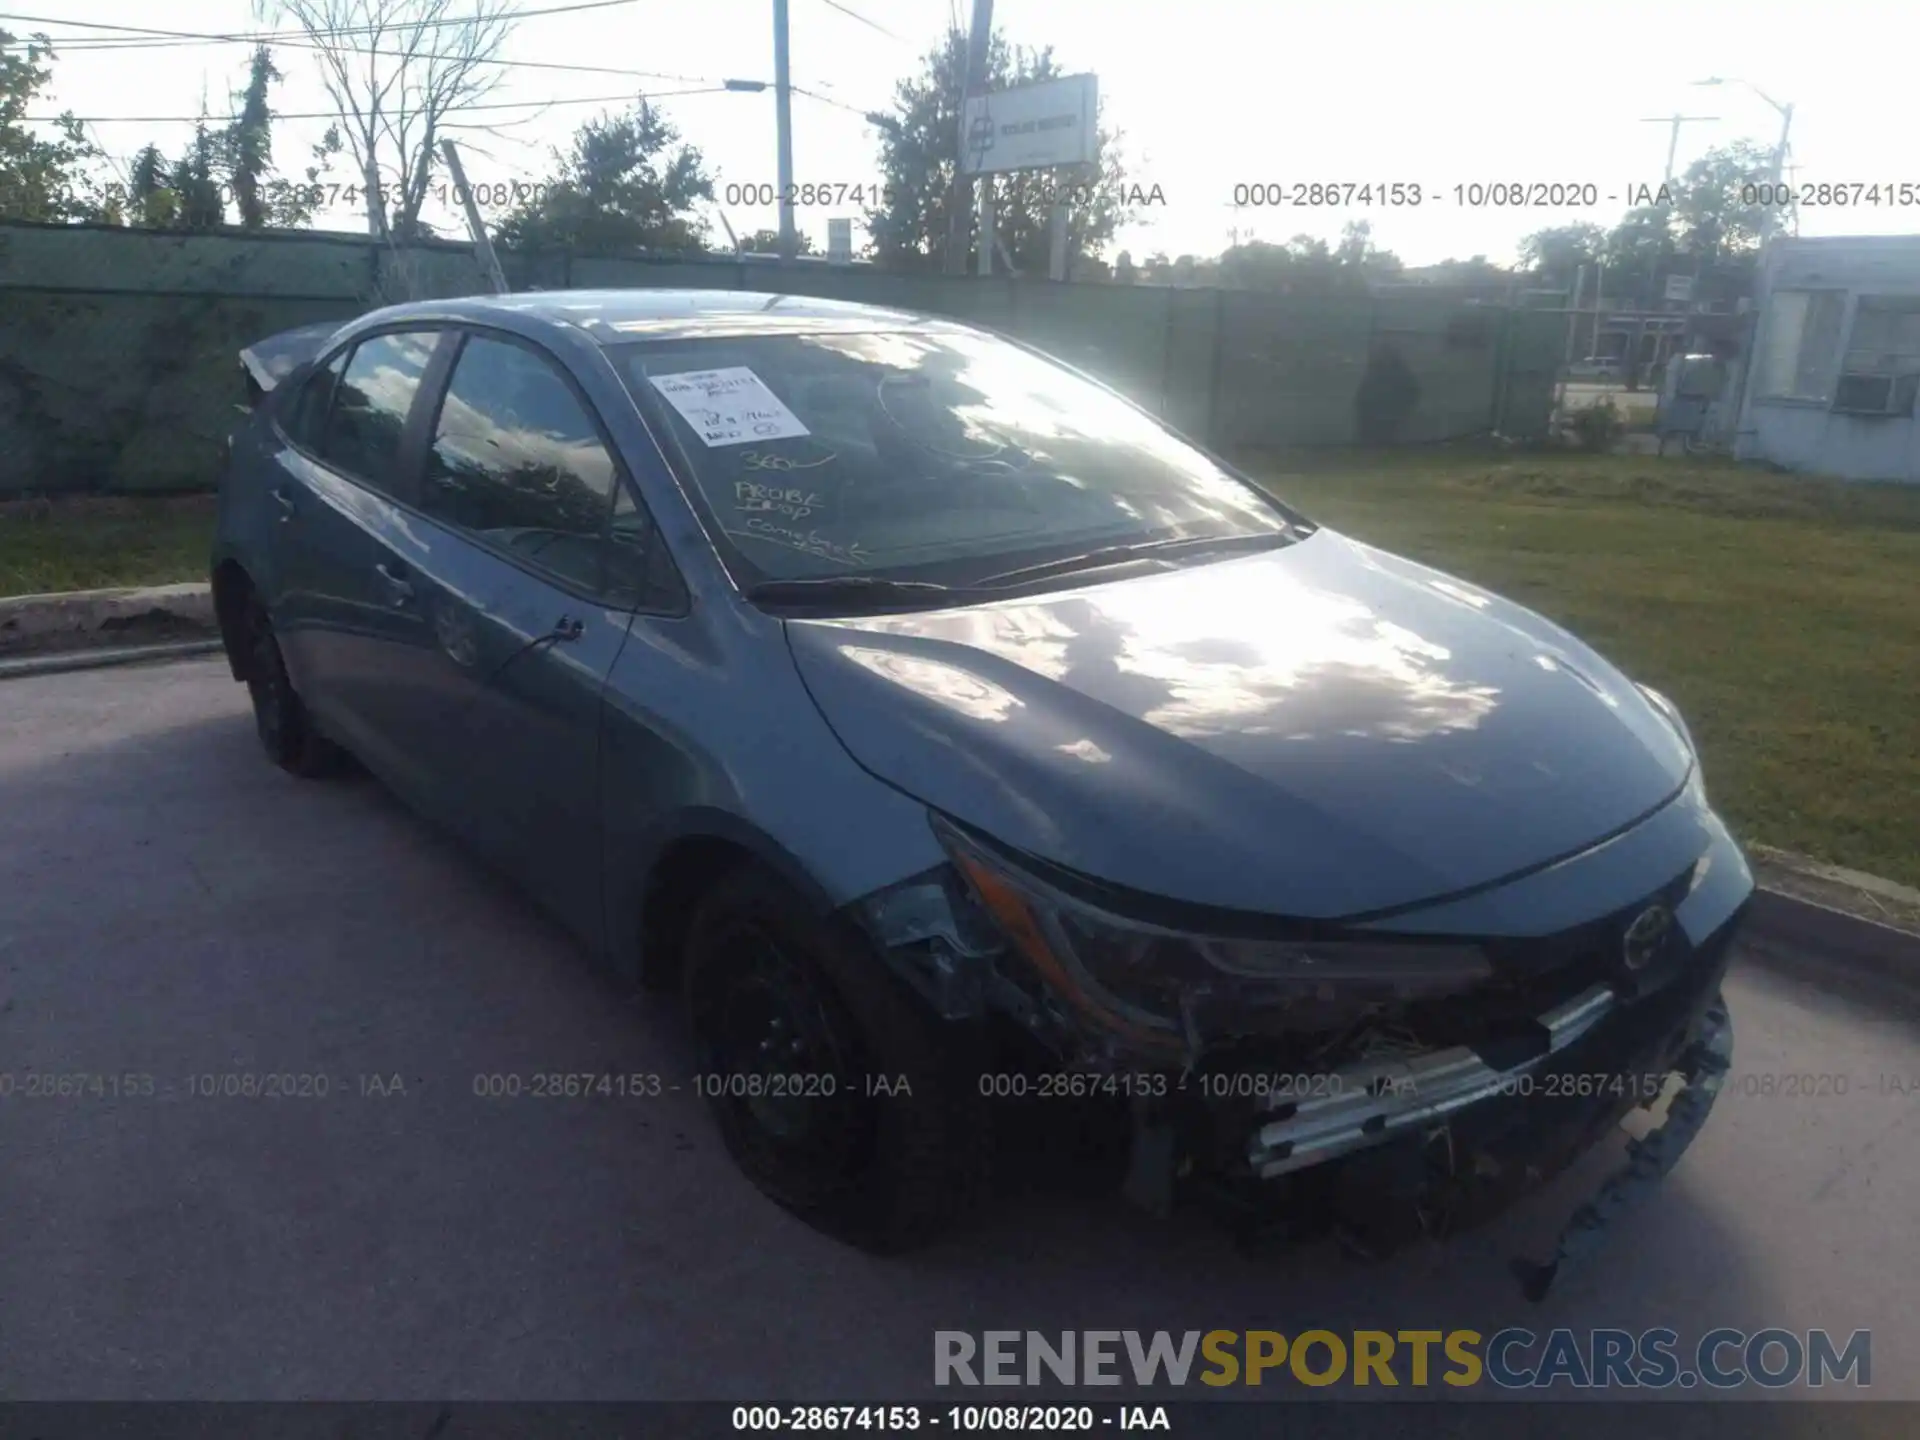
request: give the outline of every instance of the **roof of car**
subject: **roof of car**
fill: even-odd
[[[413,314],[481,320],[505,312],[576,327],[602,344],[657,338],[887,329],[946,330],[961,328],[955,322],[901,310],[809,296],[734,290],[653,289],[543,291],[413,303],[382,311],[382,318],[403,318]]]

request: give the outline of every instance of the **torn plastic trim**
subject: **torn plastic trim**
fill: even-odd
[[[1498,1094],[1516,1077],[1527,1073],[1584,1036],[1619,1006],[1612,987],[1599,983],[1536,1017],[1549,1038],[1546,1050],[1505,1070],[1489,1066],[1470,1046],[1455,1046],[1406,1059],[1354,1063],[1329,1072],[1323,1092],[1300,1098],[1278,1097],[1267,1107],[1288,1112],[1262,1126],[1249,1141],[1248,1161],[1255,1174],[1265,1179],[1312,1167],[1334,1158],[1377,1145]]]
[[[1609,1176],[1592,1198],[1579,1207],[1563,1230],[1551,1258],[1542,1263],[1516,1257],[1509,1265],[1529,1302],[1542,1301],[1557,1279],[1592,1257],[1600,1248],[1612,1223],[1641,1204],[1673,1168],[1703,1128],[1730,1070],[1734,1040],[1731,1016],[1723,995],[1716,992],[1697,1024],[1692,1041],[1676,1068],[1686,1082],[1672,1097],[1661,1125],[1628,1145],[1628,1163]]]
[[[1004,948],[996,929],[978,908],[951,866],[943,864],[871,893],[847,907],[855,920],[874,941],[886,961],[946,1019],[954,1020],[978,1018],[988,1009],[990,959]]]
[[[330,319],[267,336],[239,351],[239,360],[246,375],[264,394],[269,393],[304,364],[318,357],[329,341],[348,322]]]

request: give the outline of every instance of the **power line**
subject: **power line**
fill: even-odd
[[[555,107],[565,105],[627,103],[642,99],[649,101],[693,95],[726,93],[725,86],[710,86],[645,94],[593,97],[568,97],[548,100],[513,102],[492,102],[459,106],[453,113],[462,114],[473,111]],[[194,123],[218,118],[210,115],[170,116],[112,116],[74,117],[80,124],[131,123]],[[333,120],[339,118],[337,111],[322,112],[274,112],[274,120]],[[56,123],[68,117],[38,115],[19,117],[24,120],[37,123]]]
[[[825,104],[859,115],[868,116],[874,112],[858,106],[847,103],[826,95],[818,93],[796,84],[790,84],[789,88],[795,93]]]
[[[882,25],[837,0],[822,0],[829,7],[846,15],[864,25],[902,44],[911,44],[906,39]]]
[[[718,77],[694,76],[670,72],[653,72],[629,68],[474,56],[471,62],[511,69],[532,69],[623,76],[698,84],[715,83]],[[427,61],[439,59],[467,59],[462,56],[449,56],[439,52],[400,52],[344,46],[339,51],[368,57]],[[195,45],[202,42],[166,40],[147,45],[136,42],[106,46],[85,47],[81,53],[100,54]],[[260,43],[276,49],[295,48],[321,53],[333,53],[333,47],[314,41],[292,38]]]
[[[141,30],[143,38],[105,41],[79,45],[49,42],[69,53],[101,53],[233,43],[264,44],[271,47],[303,49],[332,54],[334,47],[313,40],[303,32],[269,32],[248,36],[160,30]],[[717,84],[716,77],[560,62],[475,57],[473,62],[508,68],[616,75],[672,81],[684,84]],[[375,58],[434,60],[468,58],[431,52],[406,54],[344,45],[340,49]],[[369,27],[351,27],[328,34],[360,33]],[[600,5],[632,3],[632,0],[596,0]],[[528,15],[557,13],[553,10],[523,12]],[[131,31],[136,27],[104,26],[99,27]],[[557,9],[594,8],[583,5]],[[436,20],[435,25],[455,22]]]
[[[270,43],[277,39],[294,38],[307,34],[304,30],[259,32],[252,34],[190,32],[34,15],[0,13],[0,19],[32,24],[54,24],[199,44],[216,43]],[[503,15],[499,18],[515,21],[547,15],[608,8],[638,3],[638,0],[578,0],[574,3]],[[424,29],[469,24],[474,16],[459,16],[418,22],[407,28]],[[328,31],[333,35],[374,34],[394,27],[388,26],[348,26]],[[135,41],[90,40],[78,37],[66,43],[84,46],[94,45],[145,48]]]

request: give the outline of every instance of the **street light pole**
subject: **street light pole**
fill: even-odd
[[[1760,225],[1760,272],[1756,287],[1757,291],[1734,397],[1731,439],[1733,452],[1738,456],[1740,431],[1752,389],[1758,336],[1763,313],[1769,297],[1771,283],[1766,273],[1767,249],[1775,228],[1776,203],[1768,203],[1763,209]],[[1792,104],[1777,101],[1749,81],[1736,78],[1733,82],[1751,91],[1781,115],[1782,127],[1772,160],[1770,178],[1775,188],[1768,198],[1775,202],[1779,195],[1778,186],[1783,176],[1794,108]],[[1729,82],[1719,76],[1696,82],[1697,85],[1718,86]]]
[[[788,0],[773,0],[777,146],[777,173],[779,220],[779,254],[784,261],[794,258],[797,248],[793,195],[793,163],[791,121],[791,86],[789,65]]]
[[[1698,86],[1720,86],[1732,83],[1749,90],[1778,113],[1782,119],[1780,137],[1772,156],[1770,179],[1773,187],[1770,198],[1777,200],[1784,173],[1787,150],[1794,110],[1793,104],[1778,101],[1750,81],[1716,76],[1694,82]],[[1763,250],[1775,228],[1778,204],[1770,203],[1763,207],[1760,229],[1760,238]]]
[[[1645,117],[1642,123],[1656,123],[1670,126],[1670,141],[1666,161],[1663,184],[1670,186],[1673,179],[1674,167],[1681,127],[1685,123],[1717,121],[1720,117],[1693,116],[1676,113],[1668,117]]]
[[[1777,201],[1784,176],[1785,164],[1795,106],[1789,103],[1778,107],[1782,118],[1782,128],[1773,158],[1771,178],[1773,186],[1772,195]],[[1771,238],[1776,222],[1776,217],[1780,208],[1777,204],[1767,206],[1764,213],[1762,231],[1762,245]]]
[[[967,243],[975,192],[974,177],[964,169],[968,146],[967,99],[985,91],[992,29],[993,0],[974,0],[966,51],[966,64],[956,139],[955,170],[949,194],[949,223],[944,268],[947,274],[965,274],[967,267]],[[990,265],[991,237],[981,236],[982,254]]]

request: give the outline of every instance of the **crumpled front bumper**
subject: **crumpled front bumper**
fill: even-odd
[[[1733,1029],[1719,992],[1741,916],[1737,914],[1687,957],[1685,965],[1652,993],[1635,995],[1601,982],[1537,1016],[1546,1046],[1536,1057],[1500,1069],[1466,1045],[1384,1064],[1348,1066],[1319,1094],[1269,1105],[1246,1137],[1246,1165],[1254,1178],[1292,1206],[1307,1197],[1355,1250],[1382,1255],[1423,1236],[1444,1236],[1491,1219],[1592,1148],[1635,1107],[1665,1108],[1662,1127],[1630,1147],[1630,1162],[1576,1215],[1553,1258],[1539,1265],[1515,1262],[1528,1293],[1538,1299],[1562,1267],[1592,1250],[1607,1221],[1636,1200],[1675,1163],[1703,1124],[1730,1060]]]

